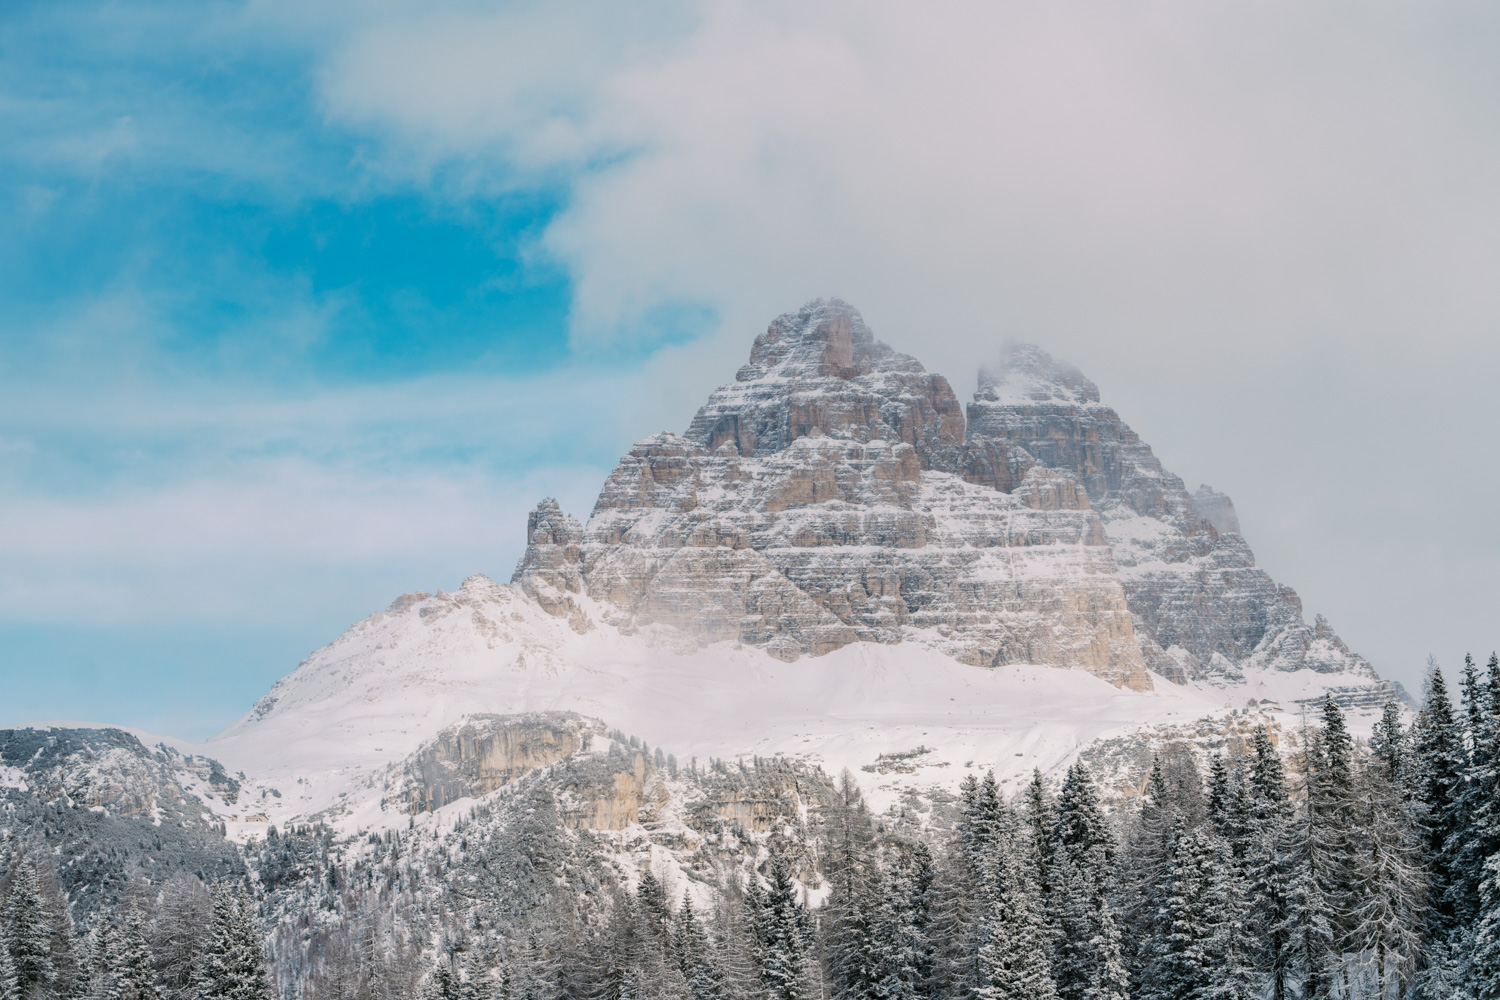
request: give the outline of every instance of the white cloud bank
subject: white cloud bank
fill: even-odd
[[[1500,538],[1483,498],[1499,487],[1486,393],[1500,361],[1500,125],[1500,8],[1480,3],[951,3],[852,2],[637,5],[384,6],[377,15],[328,24],[321,87],[329,119],[379,137],[382,169],[421,176],[455,166],[469,185],[563,182],[572,198],[537,248],[565,265],[576,283],[574,338],[580,350],[639,334],[653,307],[682,302],[712,306],[724,321],[719,337],[667,356],[641,431],[683,423],[709,384],[725,377],[769,317],[814,295],[839,294],[860,306],[880,334],[968,388],[974,364],[1008,334],[1038,340],[1089,370],[1178,472],[1234,492],[1264,562],[1337,622],[1382,667],[1411,683],[1424,653],[1486,643],[1479,610],[1499,597]]]
[[[509,569],[530,503],[552,491],[582,515],[603,472],[596,460],[659,428],[681,429],[710,386],[729,377],[770,317],[815,295],[838,294],[859,305],[879,334],[969,390],[974,366],[1007,335],[1035,339],[1085,368],[1174,471],[1233,493],[1260,559],[1386,671],[1410,683],[1428,648],[1445,656],[1498,641],[1483,631],[1500,593],[1492,384],[1500,365],[1500,109],[1500,8],[1485,3],[1005,3],[349,4],[342,7],[256,0],[241,23],[319,52],[316,84],[329,122],[371,137],[358,168],[475,198],[505,187],[562,187],[568,205],[532,249],[565,267],[575,284],[574,341],[580,355],[650,335],[660,306],[705,305],[722,320],[714,336],[662,352],[647,372],[528,381],[451,380],[297,398],[77,398],[49,403],[11,395],[0,462],[28,463],[41,453],[25,427],[127,430],[142,441],[210,441],[183,480],[127,481],[109,497],[0,495],[0,597],[13,617],[61,621],[84,603],[103,621],[160,613],[269,622],[305,611],[340,573]],[[471,472],[431,456],[469,451]]]

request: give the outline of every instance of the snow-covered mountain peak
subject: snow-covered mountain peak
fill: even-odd
[[[1058,361],[1036,345],[1009,339],[1004,345],[997,361],[980,369],[977,400],[1017,406],[1052,405],[1081,407],[1100,403],[1100,394],[1096,385],[1074,366]]]

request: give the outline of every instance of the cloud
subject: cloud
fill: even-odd
[[[550,4],[254,2],[201,15],[166,6],[144,21],[132,9],[80,41],[97,74],[75,74],[43,45],[5,104],[31,226],[48,228],[118,174],[233,202],[235,211],[293,213],[311,197],[355,207],[373,192],[409,193],[454,211],[514,195],[547,199],[521,257],[569,280],[573,355],[549,371],[316,380],[305,361],[352,306],[290,273],[257,273],[258,235],[224,251],[210,223],[205,240],[134,248],[141,255],[178,253],[167,282],[128,259],[117,281],[31,332],[10,324],[0,362],[0,606],[12,617],[59,622],[76,613],[116,622],[154,614],[273,623],[322,601],[369,610],[404,588],[450,585],[477,563],[508,572],[526,508],[546,492],[585,515],[596,483],[633,438],[684,425],[711,386],[729,377],[769,318],[816,295],[838,294],[858,304],[881,337],[968,389],[974,369],[1006,335],[1033,338],[1085,368],[1173,470],[1232,492],[1260,558],[1387,670],[1477,637],[1476,599],[1495,601],[1500,548],[1485,501],[1500,485],[1489,451],[1489,381],[1500,374],[1500,78],[1491,50],[1500,9],[1477,3],[1046,4],[756,3]],[[191,357],[166,349],[200,318],[170,302],[177,280],[235,291],[226,312],[248,316],[236,337],[205,337]],[[661,337],[662,316],[718,317],[705,337]],[[198,87],[171,84],[191,64]]]
[[[1500,9],[1463,1],[1431,4],[1061,4],[737,3],[653,7],[647,30],[539,5],[386,8],[327,34],[319,84],[329,120],[372,136],[376,161],[418,177],[446,167],[481,192],[486,181],[561,185],[566,203],[536,244],[573,279],[573,347],[583,355],[637,337],[663,303],[693,303],[721,317],[717,336],[658,353],[649,413],[677,426],[771,316],[815,295],[837,294],[857,303],[880,335],[968,389],[975,366],[1009,334],[1038,340],[1086,368],[1175,470],[1234,492],[1262,558],[1385,668],[1412,680],[1427,648],[1480,641],[1468,582],[1500,568],[1500,547],[1484,505],[1500,475],[1485,461],[1488,388],[1500,371],[1500,81],[1491,49]],[[1465,569],[1444,581],[1429,571],[1444,562]]]
[[[330,117],[383,135],[393,158],[485,162],[509,176],[559,172],[572,182],[573,202],[545,234],[544,247],[569,266],[577,284],[574,325],[583,344],[629,329],[662,301],[707,301],[742,329],[812,293],[835,289],[952,358],[971,362],[977,331],[1027,332],[1090,348],[1122,335],[1165,351],[1250,337],[1265,349],[1298,349],[1310,336],[1344,347],[1399,341],[1420,323],[1447,345],[1472,349],[1493,331],[1500,195],[1489,181],[1500,146],[1494,67],[1460,35],[1498,16],[1475,6],[1373,7],[1366,5],[949,5],[916,13],[907,4],[713,4],[644,23],[675,26],[651,46],[617,20],[522,4],[497,13],[406,14],[353,28],[324,63],[323,93]],[[1221,342],[1217,355],[1254,354]]]

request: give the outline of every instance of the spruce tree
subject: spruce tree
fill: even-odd
[[[1500,780],[1500,661],[1492,654],[1488,667],[1488,683],[1481,686],[1473,675],[1472,658],[1466,658],[1466,681],[1468,762],[1458,796],[1458,824],[1450,834],[1444,852],[1451,861],[1453,883],[1449,893],[1459,923],[1471,925],[1479,920],[1481,887],[1487,876],[1487,860],[1500,852]]]
[[[1389,712],[1377,732],[1374,751],[1361,772],[1361,819],[1366,847],[1361,868],[1351,936],[1346,950],[1362,955],[1364,963],[1371,966],[1379,995],[1383,997],[1390,982],[1404,993],[1413,976],[1422,943],[1427,885],[1422,865],[1421,846],[1410,805],[1404,798],[1401,784],[1402,758],[1389,747],[1394,734],[1400,731],[1399,722],[1389,726]]]
[[[806,972],[805,921],[790,863],[783,852],[773,850],[768,867],[769,885],[765,894],[762,926],[763,946],[761,961],[762,981],[771,1000],[802,1000],[807,997]]]
[[[120,938],[120,952],[115,968],[119,1000],[157,1000],[159,993],[153,968],[151,951],[146,936],[144,917],[138,907],[133,906],[129,909]]]
[[[1115,847],[1114,840],[1099,804],[1098,794],[1091,773],[1080,760],[1070,767],[1057,805],[1056,837],[1058,846],[1069,853],[1075,864],[1087,859],[1097,848],[1106,863],[1113,860]]]
[[[1454,858],[1448,846],[1462,826],[1459,799],[1463,780],[1465,759],[1461,730],[1442,673],[1434,659],[1430,658],[1423,706],[1412,725],[1413,778],[1419,810],[1417,820],[1421,833],[1429,886],[1429,938],[1445,939],[1458,924],[1458,910],[1454,895],[1457,890]]]
[[[1331,696],[1324,699],[1321,730],[1311,742],[1307,759],[1308,854],[1331,937],[1331,957],[1352,949],[1356,911],[1361,890],[1359,880],[1366,853],[1355,782],[1354,747],[1341,710]]]
[[[1031,862],[1041,897],[1045,899],[1051,890],[1051,872],[1057,833],[1057,805],[1039,769],[1034,769],[1032,779],[1024,794],[1024,812]]]
[[[1202,949],[1210,976],[1199,996],[1203,1000],[1258,1000],[1263,996],[1267,977],[1253,964],[1258,949],[1244,904],[1245,882],[1241,866],[1228,840],[1216,833],[1205,831],[1201,834],[1207,841],[1205,854],[1207,861],[1203,905],[1205,920]]]
[[[1283,762],[1264,727],[1255,732],[1247,791],[1249,797],[1246,846],[1245,871],[1249,932],[1256,950],[1255,963],[1268,984],[1270,1000],[1287,1000],[1297,964],[1294,939],[1295,925],[1292,892],[1296,851],[1293,842],[1292,809],[1286,786]]]
[[[21,995],[26,998],[35,993],[48,994],[57,979],[52,945],[53,929],[49,926],[43,906],[41,881],[35,866],[28,858],[19,857],[13,862],[9,897],[6,905],[5,928],[9,941],[15,974]]]
[[[660,947],[665,946],[670,940],[672,925],[672,916],[663,885],[649,868],[641,874],[637,892],[637,901],[640,918],[646,929],[649,938]]]
[[[195,981],[197,996],[202,1000],[271,1000],[273,993],[268,980],[263,948],[249,900],[240,888],[219,882],[212,890],[213,908],[211,926]]]
[[[1168,886],[1167,878],[1174,838],[1186,824],[1180,806],[1182,786],[1169,781],[1160,756],[1154,758],[1134,827],[1126,844],[1119,869],[1120,877],[1121,919],[1126,964],[1137,987],[1143,986],[1158,929],[1158,919],[1165,905]]]
[[[1143,972],[1137,983],[1137,996],[1149,1000],[1194,1000],[1208,983],[1203,942],[1206,915],[1203,907],[1207,875],[1204,845],[1196,834],[1187,830],[1180,815],[1174,815],[1168,840],[1161,886],[1161,902],[1151,915],[1151,931],[1145,947]]]
[[[673,940],[673,953],[686,984],[690,1000],[718,1000],[723,994],[723,980],[713,962],[707,935],[696,917],[690,893],[685,893],[676,918]]]
[[[1471,952],[1466,963],[1470,989],[1475,1000],[1500,1000],[1500,854],[1494,854],[1487,859],[1480,889],[1479,909],[1480,915],[1472,936]]]
[[[823,811],[826,843],[825,872],[832,888],[824,920],[829,971],[835,997],[841,1000],[869,1000],[876,996],[880,975],[876,953],[875,924],[880,896],[880,875],[875,854],[873,828],[863,798],[851,774],[846,769],[841,776],[835,801]],[[977,796],[977,786],[969,792]]]
[[[0,920],[0,1000],[21,1000],[20,984],[13,960],[8,928],[4,922]]]
[[[1108,898],[1113,875],[1114,840],[1099,804],[1097,792],[1087,767],[1079,761],[1070,768],[1059,801],[1048,926],[1055,942],[1056,954],[1053,976],[1058,995],[1065,1000],[1085,1000],[1088,996],[1124,992],[1118,979],[1123,967],[1119,932]]]
[[[988,876],[989,904],[980,921],[978,954],[979,980],[975,995],[981,1000],[1052,1000],[1056,995],[1050,967],[1050,952],[1039,901],[1019,869],[1019,860],[1011,850],[996,851],[990,862]]]

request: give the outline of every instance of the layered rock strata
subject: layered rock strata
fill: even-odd
[[[1321,617],[1308,626],[1299,597],[1259,568],[1242,535],[1231,499],[1204,486],[1190,495],[1180,478],[1165,470],[1149,446],[1100,399],[1099,388],[1074,367],[1058,362],[1033,345],[1009,344],[997,365],[981,372],[979,389],[968,409],[968,479],[1004,489],[1013,488],[1005,477],[1042,467],[1078,478],[1102,521],[1147,663],[1168,678],[1235,677],[1245,666],[1352,673],[1374,678],[1368,663],[1351,653]]]
[[[918,638],[967,663],[990,666],[1021,662],[1077,667],[1137,689],[1150,683],[1100,521],[1074,478],[1041,468],[1028,471],[1008,494],[960,478],[964,418],[949,384],[876,340],[851,306],[822,300],[778,319],[758,340],[735,382],[716,391],[683,435],[660,434],[637,444],[609,477],[585,528],[546,502],[535,511],[516,581],[557,614],[568,613],[571,595],[586,594],[608,608],[611,622],[628,630],[654,624],[674,625],[706,642],[731,641],[760,645],[782,659],[821,654],[853,641],[896,642]]]
[[[1308,627],[1298,597],[1256,566],[1229,498],[1206,487],[1191,495],[1079,372],[1030,345],[1008,345],[998,364],[981,372],[978,389],[965,414],[947,380],[878,341],[855,309],[839,300],[819,300],[774,320],[732,382],[715,390],[683,434],[662,433],[636,444],[610,475],[585,526],[545,500],[528,519],[528,547],[513,582],[580,633],[594,626],[582,597],[597,603],[605,620],[627,631],[669,625],[705,643],[730,641],[761,646],[783,660],[822,654],[849,643],[920,641],[966,663],[991,667],[1020,662],[1084,669],[1131,689],[1149,688],[1148,667],[1171,680],[1236,680],[1247,666],[1374,674],[1321,620]]]

